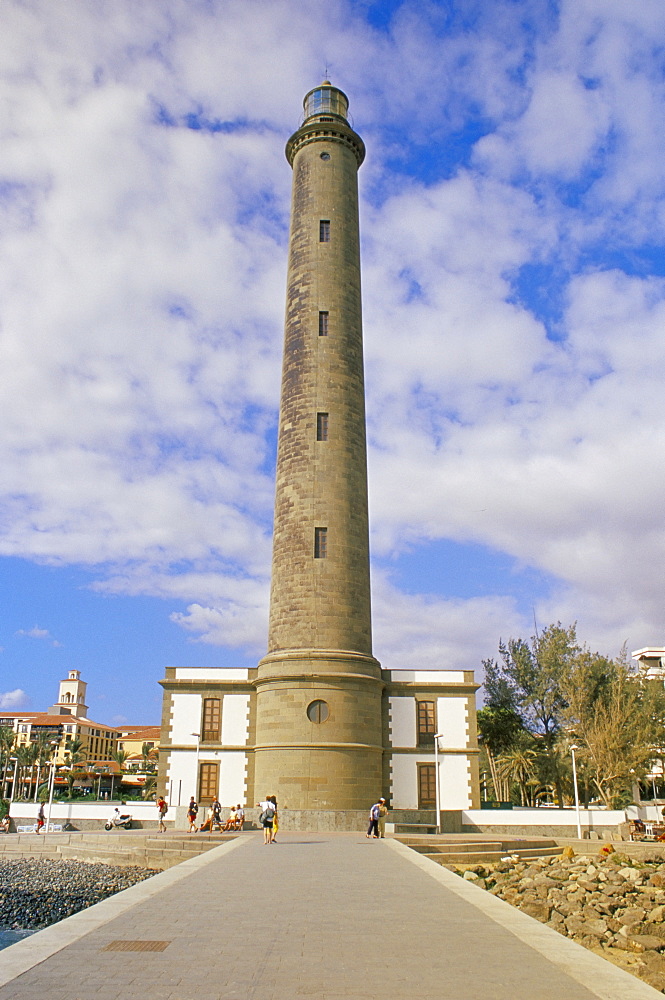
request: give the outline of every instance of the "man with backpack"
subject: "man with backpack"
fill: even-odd
[[[271,844],[273,837],[273,822],[276,810],[274,803],[267,796],[265,801],[257,803],[257,807],[262,810],[259,819],[264,831],[264,845]]]

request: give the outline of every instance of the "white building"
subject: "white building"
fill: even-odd
[[[472,671],[383,671],[384,787],[376,789],[376,797],[386,796],[392,809],[433,810],[436,802],[434,738],[438,734],[439,792],[441,809],[479,808],[475,697],[476,687]],[[165,691],[160,758],[160,785],[172,806],[185,805],[191,795],[204,804],[217,796],[224,805],[254,803],[271,791],[254,787],[254,747],[257,669],[170,667],[161,683]],[[288,798],[281,797],[280,808],[289,809]]]

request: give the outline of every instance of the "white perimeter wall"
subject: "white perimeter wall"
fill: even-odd
[[[485,810],[469,810],[462,812],[462,825],[472,824],[479,826],[536,826],[541,827],[545,825],[558,826],[568,825],[574,830],[572,835],[576,835],[576,809],[534,808],[516,808],[512,810],[489,809]],[[626,821],[626,812],[617,810],[580,809],[580,821],[583,828],[597,829],[601,827],[613,827]]]

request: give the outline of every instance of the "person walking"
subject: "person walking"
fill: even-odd
[[[39,834],[43,828],[45,824],[45,817],[44,802],[40,803],[40,804],[37,816],[36,833]]]
[[[198,805],[195,800],[194,796],[191,796],[187,814],[189,823],[189,832],[198,832],[198,829],[196,825],[196,821],[198,813]]]
[[[276,810],[274,805],[270,796],[267,796],[264,801],[257,803],[257,807],[261,809],[259,820],[263,828],[264,836],[264,845],[271,844],[273,825],[273,821]]]
[[[380,817],[380,813],[381,803],[385,804],[385,799],[381,799],[371,807],[369,815],[369,824],[366,836],[369,839],[379,839],[379,832],[378,825]]]
[[[221,804],[216,795],[211,806],[212,816],[211,833],[216,826],[220,832],[222,828],[221,810],[222,810]]]
[[[168,811],[168,807],[163,796],[159,795],[157,802],[157,808],[159,816],[159,832],[166,832],[166,828],[164,819]]]
[[[278,821],[278,817],[277,800],[275,794],[267,797],[269,801],[273,803],[274,807],[274,811],[272,832],[270,840],[270,843],[275,843],[279,825]]]
[[[380,839],[385,839],[385,831],[386,819],[388,812],[388,808],[386,804],[386,800],[382,798],[379,801],[379,813],[378,830]]]

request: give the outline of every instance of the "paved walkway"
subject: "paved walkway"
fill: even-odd
[[[259,834],[245,834],[0,952],[0,1000],[362,1000],[522,1000],[642,1000],[662,996],[650,987],[394,841],[370,842],[362,834],[282,833],[276,846],[264,847]]]

